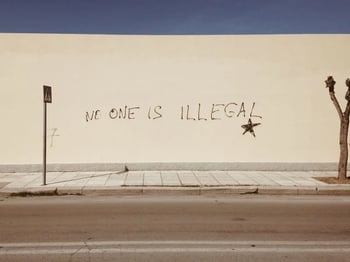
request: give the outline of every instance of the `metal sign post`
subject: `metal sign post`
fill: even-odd
[[[43,185],[46,185],[46,161],[47,143],[47,103],[52,103],[52,88],[49,86],[44,86],[46,85],[43,86],[44,110],[43,131]]]

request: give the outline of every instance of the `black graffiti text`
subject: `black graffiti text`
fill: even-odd
[[[232,102],[228,103],[221,103],[204,106],[200,103],[193,105],[189,105],[181,106],[180,113],[180,119],[183,120],[203,121],[212,120],[221,120],[225,118],[241,117],[245,118],[248,113],[250,117],[251,118],[255,117],[259,118],[263,118],[259,115],[256,115],[254,111],[255,107],[255,103],[254,101],[250,107],[248,107],[248,112],[247,111],[247,105],[243,102],[239,103]]]

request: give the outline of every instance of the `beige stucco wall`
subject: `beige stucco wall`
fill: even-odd
[[[23,164],[42,163],[42,124],[43,118],[42,85],[51,85],[53,89],[53,103],[48,105],[48,163],[188,162],[336,162],[338,158],[338,144],[339,122],[337,114],[324,86],[324,81],[328,75],[333,75],[337,81],[336,94],[344,107],[345,79],[350,76],[350,35],[281,35],[209,36],[119,36],[83,35],[8,34],[0,34],[0,109],[1,115],[0,164]],[[138,107],[130,111],[130,119],[110,119],[110,110],[126,107]],[[260,125],[254,128],[256,137],[248,133],[244,135],[241,125],[247,124],[249,118]],[[155,107],[162,116],[156,119],[149,119],[149,106]],[[86,120],[87,111],[91,117],[92,110],[99,110],[97,120]],[[186,120],[187,104],[190,108],[189,117],[197,120]],[[198,106],[199,102],[201,106],[199,118],[208,120],[198,120]],[[239,113],[243,101],[245,112]],[[185,119],[180,119],[183,106]],[[51,138],[54,128],[57,136]],[[153,112],[150,118],[160,115]],[[224,105],[230,104],[226,113]]]

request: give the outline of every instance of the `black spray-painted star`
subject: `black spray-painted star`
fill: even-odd
[[[255,138],[255,133],[253,128],[261,124],[262,123],[252,123],[251,119],[249,117],[248,124],[240,126],[244,129],[246,130],[243,133],[243,135],[249,131]]]

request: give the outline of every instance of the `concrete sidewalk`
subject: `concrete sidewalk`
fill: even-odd
[[[107,195],[129,195],[152,194],[189,194],[193,195],[212,194],[223,194],[227,195],[242,194],[266,194],[299,195],[350,195],[350,185],[330,185],[319,181],[313,177],[334,177],[338,174],[335,172],[291,172],[241,171],[143,171],[119,171],[114,172],[53,172],[47,173],[47,186],[42,186],[42,173],[0,173],[0,195],[4,196],[19,195],[28,193],[23,195],[31,195],[50,194],[50,192],[57,194],[79,194],[88,195],[92,194]]]

